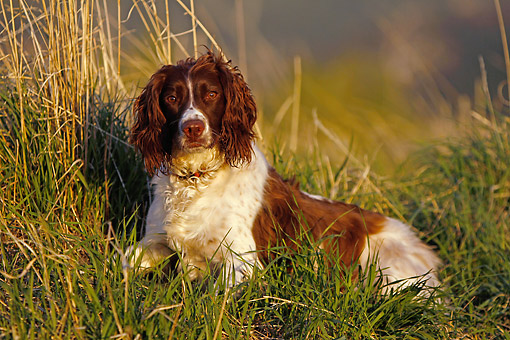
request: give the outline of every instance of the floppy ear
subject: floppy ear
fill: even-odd
[[[242,75],[238,69],[223,61],[219,57],[216,61],[216,65],[219,72],[221,82],[226,100],[226,106],[225,113],[223,117],[220,138],[220,145],[225,155],[226,162],[231,166],[237,167],[250,162],[252,157],[253,150],[251,142],[255,135],[253,129],[256,119],[256,105],[250,90],[244,80]]]
[[[166,154],[163,149],[161,141],[161,137],[163,126],[166,122],[166,118],[161,110],[159,98],[166,78],[165,70],[170,66],[164,66],[152,76],[149,82],[134,103],[135,123],[131,129],[130,134],[129,142],[134,145],[136,149],[140,151],[144,159],[145,167],[150,176],[154,175],[156,169],[160,168],[166,158]]]

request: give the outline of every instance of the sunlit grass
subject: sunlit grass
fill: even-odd
[[[439,274],[445,285],[431,298],[419,298],[420,285],[385,295],[376,293],[381,283],[373,266],[360,275],[360,281],[351,280],[357,268],[345,271],[339,266],[325,268],[322,254],[305,242],[296,257],[281,252],[271,264],[232,291],[218,290],[212,279],[193,284],[185,273],[168,273],[167,261],[153,271],[126,270],[121,252],[137,239],[149,201],[148,181],[140,160],[126,141],[131,117],[129,101],[136,89],[130,89],[119,72],[119,64],[138,62],[124,55],[117,37],[130,41],[118,24],[116,8],[111,8],[112,16],[97,2],[64,3],[47,1],[17,7],[3,2],[0,23],[2,28],[0,118],[0,335],[10,338],[102,338],[245,339],[472,338],[510,338],[510,258],[510,168],[510,120],[491,109],[490,101],[470,116],[460,128],[467,134],[420,148],[402,167],[397,177],[381,176],[372,170],[371,162],[351,151],[351,145],[343,141],[320,112],[307,123],[301,114],[298,131],[309,129],[311,143],[292,158],[290,136],[274,139],[265,122],[260,126],[267,157],[284,177],[297,176],[303,190],[350,202],[394,216],[413,224],[422,238],[436,248],[445,265]],[[170,61],[174,48],[193,55],[196,46],[179,42],[179,34],[170,35],[165,11],[157,13],[150,2],[139,2],[132,10],[144,16],[150,41],[150,60]],[[324,136],[340,153],[339,161],[327,157],[324,153]],[[304,74],[299,89],[302,99],[310,80]],[[150,72],[151,61],[138,63],[141,71]],[[195,21],[199,36],[206,36],[197,17]],[[296,105],[293,112],[305,111]]]

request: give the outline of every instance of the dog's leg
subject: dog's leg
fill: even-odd
[[[142,268],[147,268],[154,267],[156,264],[174,253],[170,246],[166,231],[164,228],[165,224],[165,218],[167,213],[165,209],[164,201],[162,195],[155,195],[154,200],[149,209],[147,217],[147,222],[145,235],[139,243],[129,247],[126,251],[126,256],[129,262],[132,267],[138,264]]]
[[[239,284],[244,280],[248,278],[252,275],[254,268],[258,263],[257,255],[255,252],[239,253],[226,248],[226,253],[223,257],[224,264],[223,271],[220,275],[223,275],[225,287],[230,288]]]
[[[154,234],[146,235],[138,244],[128,247],[125,253],[125,255],[128,260],[131,267],[138,266],[141,268],[151,268],[161,261],[174,253],[174,251],[168,247],[168,242],[166,234]]]
[[[181,250],[182,258],[182,263],[179,268],[186,271],[190,280],[193,281],[197,279],[201,279],[203,277],[203,273],[207,272],[208,264],[206,260],[203,256],[199,255],[193,255],[195,256],[190,255],[186,249]]]

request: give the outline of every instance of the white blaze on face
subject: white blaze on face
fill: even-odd
[[[208,145],[212,142],[212,136],[211,131],[208,120],[204,114],[204,113],[194,106],[196,105],[194,98],[193,87],[189,76],[187,80],[187,85],[189,93],[189,103],[188,107],[184,112],[179,122],[179,134],[182,141],[185,137],[183,131],[183,126],[187,121],[194,120],[199,120],[203,122],[205,127],[202,135],[205,141],[205,144]]]

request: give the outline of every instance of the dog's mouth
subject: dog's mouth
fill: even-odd
[[[208,134],[197,138],[190,138],[186,136],[179,136],[172,151],[172,157],[179,157],[185,154],[198,154],[206,152],[214,148],[217,144],[217,139],[212,136]]]
[[[190,152],[188,153],[200,152],[204,150],[204,149],[208,149],[212,147],[213,145],[212,140],[211,142],[208,138],[194,139],[184,138],[184,140],[182,140],[181,144],[183,151]]]

